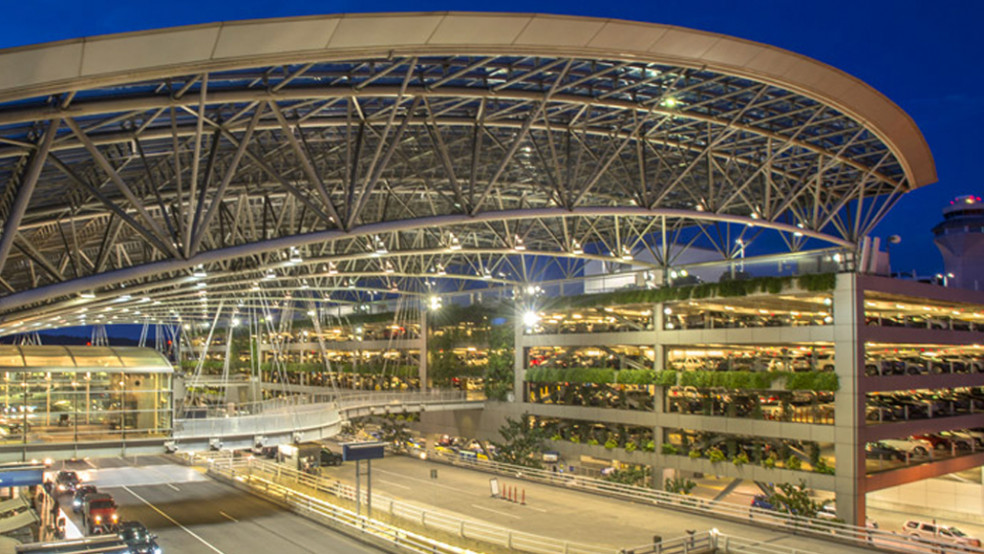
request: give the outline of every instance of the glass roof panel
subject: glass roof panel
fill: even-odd
[[[108,347],[84,346],[70,346],[68,348],[75,360],[77,367],[122,367],[123,364],[113,349]]]
[[[0,366],[7,367],[21,367],[25,364],[17,346],[13,345],[0,345]]]
[[[66,347],[62,346],[33,346],[29,347],[21,347],[27,367],[36,368],[74,368],[75,364]]]

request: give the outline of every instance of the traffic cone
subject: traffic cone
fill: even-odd
[[[522,491],[522,496],[521,505],[526,505],[525,500],[525,488],[523,488]]]

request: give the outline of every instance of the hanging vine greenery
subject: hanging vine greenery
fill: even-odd
[[[839,380],[835,373],[827,371],[785,372],[717,371],[680,371],[666,370],[657,372],[649,370],[615,370],[607,368],[554,368],[534,367],[526,371],[526,382],[538,383],[615,384],[673,386],[691,386],[697,388],[723,388],[739,390],[778,390],[784,388],[788,390],[833,391],[839,390]]]
[[[491,400],[504,401],[513,387],[514,365],[514,343],[515,339],[512,324],[503,323],[499,325],[492,325],[489,334],[489,351],[487,365],[485,371],[484,386],[486,397]]]
[[[592,307],[631,304],[649,304],[672,301],[718,297],[735,297],[766,293],[777,294],[796,285],[802,289],[813,292],[829,291],[834,289],[836,278],[835,273],[813,275],[769,277],[762,277],[674,287],[664,287],[656,289],[642,289],[622,290],[605,293],[552,298],[546,304],[545,309],[587,308]]]

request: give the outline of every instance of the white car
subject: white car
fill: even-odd
[[[933,447],[932,443],[923,439],[908,438],[910,439],[886,439],[879,441],[884,445],[909,454],[912,456],[927,457],[933,452]]]
[[[902,532],[908,536],[939,541],[963,546],[980,547],[981,543],[980,539],[971,537],[957,528],[949,525],[939,524],[934,521],[930,522],[910,520],[905,522],[902,528]]]
[[[837,519],[836,508],[836,504],[832,503],[826,503],[816,515],[816,518],[822,520],[833,521]],[[865,522],[865,527],[869,529],[878,529],[879,527],[876,521],[866,517]]]

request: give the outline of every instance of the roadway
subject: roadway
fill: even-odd
[[[274,504],[211,479],[192,469],[177,465],[172,461],[160,456],[141,456],[137,458],[107,458],[65,463],[65,468],[78,471],[102,491],[112,494],[119,506],[121,519],[140,521],[159,537],[158,542],[165,553],[182,554],[235,554],[257,552],[275,552],[279,554],[324,553],[378,553],[382,551],[295,515]],[[63,495],[59,502],[71,516],[71,496]],[[77,526],[82,527],[77,517],[72,516]]]
[[[373,492],[405,501],[436,511],[487,522],[520,531],[558,539],[610,547],[614,550],[648,544],[656,534],[668,539],[682,536],[689,530],[705,531],[714,527],[727,534],[775,545],[819,553],[863,553],[871,550],[814,538],[793,535],[751,525],[708,517],[639,503],[634,503],[564,488],[499,477],[500,485],[525,490],[526,505],[491,498],[489,480],[493,475],[482,472],[399,455],[389,455],[372,463]],[[354,463],[345,463],[340,466],[321,468],[323,476],[354,484]],[[438,479],[431,479],[431,470],[437,470]]]

